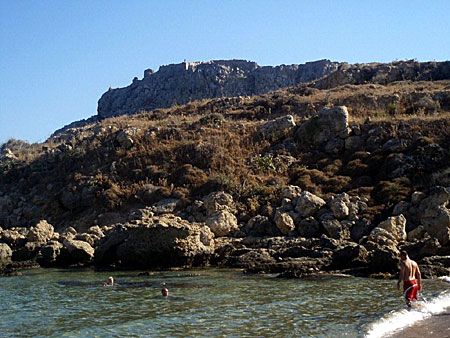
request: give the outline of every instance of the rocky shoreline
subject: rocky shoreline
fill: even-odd
[[[450,99],[449,62],[423,64],[411,61],[388,64],[371,64],[343,67],[314,82],[251,97],[227,97],[190,102],[183,106],[141,112],[140,100],[147,103],[145,93],[136,96],[137,101],[113,107],[106,98],[122,90],[111,90],[99,103],[103,118],[59,131],[42,145],[12,139],[0,147],[0,271],[11,274],[18,268],[28,266],[58,267],[85,266],[120,269],[161,269],[206,266],[240,268],[249,273],[273,273],[285,278],[301,278],[333,273],[380,278],[393,278],[398,271],[399,251],[405,249],[419,263],[426,278],[450,275]],[[176,71],[192,75],[206,66],[193,64]],[[145,79],[130,85],[145,91],[145,84],[159,76],[148,73]],[[131,107],[133,115],[107,118],[111,112]]]
[[[448,188],[437,187],[427,196],[415,192],[413,203],[401,206],[406,210],[414,208],[424,221],[433,214],[435,222],[430,221],[406,233],[406,219],[402,213],[388,218],[373,229],[368,229],[363,222],[355,222],[358,218],[358,211],[364,209],[365,201],[351,198],[345,193],[337,195],[326,201],[295,186],[288,186],[283,191],[282,205],[276,209],[274,224],[265,216],[259,215],[252,218],[244,225],[238,225],[233,197],[225,192],[213,192],[197,203],[190,221],[174,215],[169,204],[174,202],[167,199],[156,206],[133,210],[127,217],[127,221],[107,226],[93,226],[83,233],[79,233],[71,226],[61,233],[55,232],[53,226],[44,220],[29,228],[17,227],[0,231],[0,266],[3,275],[12,275],[14,270],[37,266],[48,267],[93,266],[100,268],[135,269],[154,269],[182,267],[212,266],[241,268],[248,273],[269,273],[288,278],[301,278],[331,273],[378,278],[393,278],[398,270],[399,250],[407,250],[420,264],[424,278],[432,278],[450,274],[450,245],[448,229],[442,222],[449,214],[450,192]],[[195,218],[205,219],[196,223]]]

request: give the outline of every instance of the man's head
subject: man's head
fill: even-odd
[[[400,252],[400,256],[401,260],[405,260],[409,257],[408,256],[407,252],[403,250],[403,251]]]
[[[161,292],[164,297],[167,297],[169,294],[169,292],[167,288],[163,288],[162,290],[161,288]]]

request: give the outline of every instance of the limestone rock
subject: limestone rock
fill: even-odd
[[[406,240],[407,237],[405,228],[406,226],[406,218],[402,215],[404,214],[400,214],[400,215],[392,217],[390,217],[386,220],[382,222],[378,225],[378,227],[385,230],[393,236],[395,240],[400,241]]]
[[[288,235],[294,232],[295,228],[295,226],[294,222],[292,218],[288,213],[284,212],[277,211],[274,220],[276,225],[282,234],[287,235]]]
[[[56,264],[59,256],[63,247],[63,244],[57,241],[49,241],[46,245],[41,248],[40,251],[41,255],[38,259],[38,263],[44,267],[57,265]]]
[[[297,232],[298,232],[300,236],[308,238],[319,237],[320,237],[321,233],[321,228],[320,224],[314,217],[310,216],[300,221],[297,226]]]
[[[4,243],[0,243],[0,270],[4,268],[9,264],[11,263],[12,251],[10,247],[6,244]]]
[[[418,209],[418,213],[420,216],[420,220],[426,231],[432,236],[436,237],[443,246],[450,242],[450,209],[448,209],[450,201],[450,192],[449,188],[437,187],[430,193],[429,197],[425,198],[420,204]]]
[[[285,198],[292,200],[293,200],[298,197],[301,193],[302,191],[300,187],[292,185],[289,185],[285,187],[282,192],[282,197]]]
[[[348,228],[342,225],[339,221],[335,219],[330,219],[332,220],[322,220],[321,222],[326,232],[331,238],[339,240],[342,240],[350,238],[350,232]]]
[[[276,235],[275,230],[279,231],[272,223],[267,216],[257,215],[250,219],[244,229],[248,236],[265,236]]]
[[[213,233],[217,236],[226,236],[232,233],[238,229],[237,219],[232,213],[226,210],[220,210],[215,213],[211,215],[206,219],[206,223]]]
[[[60,256],[61,264],[64,265],[85,264],[89,263],[93,260],[94,256],[94,249],[89,243],[79,240],[64,240],[62,251]]]
[[[206,62],[184,62],[180,64],[174,64],[160,67],[156,72],[146,72],[142,80],[135,79],[128,87],[109,90],[103,94],[98,103],[98,116],[102,118],[126,114],[131,114],[143,109],[150,110],[172,106],[174,102],[181,104],[193,101],[216,97],[226,97],[226,98],[259,94],[317,79],[337,69],[338,63],[322,60],[301,65],[285,65],[273,67],[267,66],[262,67],[253,62],[241,60],[218,60]]]
[[[207,215],[211,215],[217,212],[222,210],[226,210],[231,211],[233,208],[234,203],[231,195],[222,191],[218,191],[220,192],[215,192],[211,193],[204,198],[204,203],[203,205],[206,210]]]
[[[336,138],[346,137],[348,132],[348,112],[346,106],[337,106],[332,108],[324,108],[319,111],[319,114],[310,119],[302,124],[296,133],[296,135],[300,140],[317,146],[324,145],[329,141]]]
[[[134,225],[130,224],[119,226],[105,234],[105,237],[101,239],[95,253],[95,261],[97,265],[105,265],[114,264],[122,266],[140,268],[171,267],[177,267],[199,265],[203,265],[207,263],[214,250],[213,235],[209,228],[196,223],[190,223],[172,215],[153,217],[147,224]]]
[[[262,126],[259,131],[263,136],[268,139],[272,139],[280,137],[284,135],[286,131],[291,129],[296,126],[293,115],[288,115],[268,122],[263,125]]]
[[[28,235],[27,237],[28,241],[33,242],[44,244],[51,239],[52,239],[54,233],[54,229],[52,225],[50,224],[45,220],[42,220],[34,226],[29,229]]]
[[[173,213],[175,210],[179,201],[180,200],[172,198],[168,198],[160,201],[154,204],[151,208],[151,209],[156,215],[168,213]]]
[[[345,219],[349,214],[349,209],[350,199],[348,194],[344,193],[341,194],[337,195],[328,203],[333,214],[337,219]]]
[[[309,192],[305,191],[303,192],[302,192],[298,198],[297,204],[296,206],[296,210],[302,217],[306,217],[313,216],[320,208],[326,204],[326,202],[321,198]]]

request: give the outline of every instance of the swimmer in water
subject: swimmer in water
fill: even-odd
[[[108,282],[104,282],[103,285],[104,286],[113,286],[114,284],[114,278],[111,276],[110,276],[107,281]]]
[[[163,297],[167,297],[169,296],[169,292],[167,288],[162,288],[161,291],[161,293]]]
[[[399,290],[401,281],[403,281],[403,288],[406,305],[411,308],[411,303],[414,299],[417,300],[417,296],[418,292],[422,289],[421,282],[421,275],[419,267],[417,263],[409,258],[406,251],[402,251],[400,255],[401,260],[401,264],[398,282],[397,283],[397,287]]]

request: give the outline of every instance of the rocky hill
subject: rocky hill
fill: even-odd
[[[338,271],[363,276],[393,276],[397,270],[399,249],[406,249],[420,263],[425,277],[450,274],[450,107],[450,80],[442,78],[448,63],[418,64],[412,61],[387,66],[378,64],[343,67],[319,80],[259,95],[205,99],[180,105],[94,121],[83,126],[64,130],[42,144],[32,144],[12,139],[1,147],[0,166],[0,267],[36,262],[44,266],[90,265],[142,269],[179,266],[212,265],[238,267],[250,272],[269,272],[291,277]],[[401,81],[395,79],[399,69],[417,69],[414,76]],[[384,83],[375,74],[388,68]],[[361,68],[372,69],[367,76],[357,77]],[[343,80],[330,80],[338,72]]]
[[[261,67],[257,63],[243,60],[217,60],[206,62],[187,62],[162,66],[155,73],[152,69],[145,70],[143,80],[135,78],[130,86],[123,88],[111,89],[102,95],[98,103],[98,116],[102,118],[126,114],[132,114],[142,110],[152,110],[156,108],[165,108],[178,104],[210,98],[256,95],[318,79],[336,70],[340,63],[324,60],[297,65],[265,66]]]

